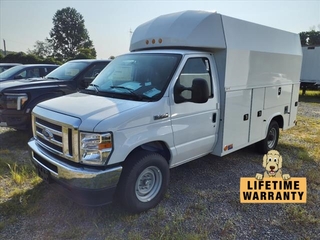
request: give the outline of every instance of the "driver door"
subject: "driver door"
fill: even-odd
[[[209,98],[207,102],[203,103],[193,103],[191,97],[191,92],[187,90],[181,92],[180,96],[176,96],[175,90],[173,96],[170,100],[172,101],[171,108],[171,115],[173,135],[176,152],[171,165],[175,166],[202,156],[211,152],[215,144],[217,137],[219,114],[217,107],[217,102],[218,96],[214,96],[213,82],[214,80],[211,71],[211,63],[209,57],[198,56],[200,57],[190,57],[184,61],[184,65],[175,84],[174,89],[179,85],[189,89],[192,85],[193,79],[197,78],[201,78],[207,81],[209,89]],[[178,100],[182,96],[185,101]]]

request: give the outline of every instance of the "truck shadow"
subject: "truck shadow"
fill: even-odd
[[[30,137],[30,136],[27,131],[18,131],[14,129],[8,129],[7,131],[1,132],[0,130],[0,149],[4,149],[2,150],[9,149],[23,149],[27,150],[27,142],[29,141]]]

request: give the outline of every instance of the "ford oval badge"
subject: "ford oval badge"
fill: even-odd
[[[53,139],[53,133],[48,129],[43,129],[42,132],[43,136],[47,139],[49,140]]]

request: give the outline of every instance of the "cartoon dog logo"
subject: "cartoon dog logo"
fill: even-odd
[[[282,157],[278,151],[274,150],[270,150],[267,154],[265,154],[263,158],[263,162],[262,166],[266,169],[265,170],[264,174],[257,173],[256,175],[256,179],[258,180],[262,180],[265,176],[266,179],[268,177],[283,178],[283,180],[287,180],[290,179],[290,175],[288,174],[282,174]]]

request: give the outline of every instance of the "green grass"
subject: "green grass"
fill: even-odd
[[[2,153],[0,156],[0,175],[2,191],[0,191],[0,202],[7,201],[5,200],[10,199],[16,195],[22,194],[27,190],[32,188],[36,185],[42,181],[37,175],[34,169],[29,162],[25,161],[17,160],[19,155],[24,155],[25,151],[18,150],[13,152],[14,151],[1,151]]]
[[[298,125],[284,132],[283,135],[285,135],[285,139],[290,139],[290,142],[286,140],[282,137],[280,137],[279,146],[281,148],[286,148],[295,151],[299,160],[301,160],[304,162],[311,162],[320,163],[320,152],[319,148],[320,144],[320,128],[319,119],[313,118],[308,118],[304,116],[297,116]]]
[[[35,179],[37,176],[32,168],[31,170],[29,165],[26,165],[18,166],[17,163],[12,164],[14,165],[7,164],[9,169],[10,169],[11,178],[15,184],[16,183],[17,185],[21,185],[29,180],[34,177]]]
[[[320,220],[319,217],[314,216],[314,215],[306,210],[305,206],[301,205],[294,204],[290,205],[287,205],[286,209],[287,217],[288,218],[291,220],[291,223],[295,223],[290,227],[310,227],[310,225],[314,225],[315,226],[318,224],[320,224]]]
[[[41,181],[34,170],[29,160],[29,155],[27,146],[28,136],[23,132],[18,132],[14,130],[4,131],[1,127],[0,130],[0,174],[0,210],[2,215],[9,216],[9,221],[2,222],[0,225],[0,229],[10,225],[17,218],[15,217],[21,214],[28,214],[29,211],[33,212],[29,207],[29,203],[34,201],[38,197],[36,187]]]
[[[307,90],[305,94],[306,95],[302,95],[302,91],[300,89],[299,97],[299,101],[305,102],[309,102],[320,103],[320,90]]]
[[[320,180],[320,130],[319,118],[315,118],[298,115],[297,118],[298,122],[297,126],[285,131],[279,141],[279,151],[290,152],[290,156],[295,156],[290,159],[288,155],[283,157],[285,158],[284,166],[291,170],[290,174],[294,176],[305,177],[307,178],[307,204],[289,204],[284,206],[285,212],[286,213],[281,226],[289,232],[296,232],[297,229],[300,229],[300,234],[301,239],[310,239],[309,230],[315,228],[319,228],[320,224],[320,213],[318,209],[319,202]],[[320,91],[307,90],[305,97],[300,95],[300,101],[305,102],[309,102],[309,104],[315,104],[320,107]],[[290,224],[286,224],[286,222],[290,222]]]

